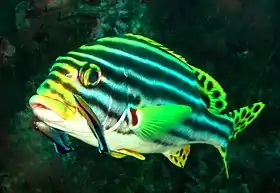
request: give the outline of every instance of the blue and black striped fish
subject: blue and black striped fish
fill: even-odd
[[[121,36],[101,38],[90,44],[84,45],[57,58],[50,70],[49,75],[37,90],[37,94],[32,96],[29,103],[33,110],[34,114],[51,127],[65,132],[93,146],[100,146],[89,125],[88,119],[79,110],[74,95],[79,96],[86,102],[102,126],[106,141],[113,157],[119,158],[129,155],[142,160],[146,158],[141,154],[152,153],[160,153],[167,157],[171,162],[179,167],[184,167],[188,155],[190,151],[190,144],[203,143],[212,145],[219,150],[226,166],[227,149],[229,141],[242,131],[258,116],[265,106],[261,101],[226,114],[222,113],[227,105],[226,94],[218,82],[208,74],[202,70],[189,64],[183,57],[170,50],[161,44],[143,36],[131,34],[126,34]]]

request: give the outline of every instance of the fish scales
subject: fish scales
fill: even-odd
[[[160,49],[141,41],[130,38],[125,38],[118,37],[114,38],[105,38],[92,44],[86,45],[68,53],[66,57],[60,58],[55,62],[66,63],[73,68],[77,68],[86,62],[100,64],[110,72],[110,81],[105,82],[100,88],[94,89],[94,94],[87,95],[71,86],[70,84],[64,83],[65,90],[69,90],[72,92],[77,92],[82,95],[86,95],[86,99],[90,100],[89,103],[99,107],[99,111],[105,116],[108,106],[104,103],[100,94],[103,89],[103,95],[109,94],[113,94],[118,103],[124,104],[127,99],[126,95],[127,89],[115,89],[110,82],[112,81],[116,84],[120,84],[122,80],[121,76],[124,71],[115,69],[121,66],[128,71],[130,77],[126,80],[130,85],[131,94],[140,95],[140,98],[144,98],[140,93],[145,93],[145,101],[154,101],[155,97],[159,101],[158,105],[170,104],[173,103],[190,105],[193,109],[193,112],[197,111],[196,116],[202,116],[199,112],[206,106],[205,102],[202,100],[201,93],[197,86],[196,76],[188,66],[172,55]],[[219,127],[213,127],[210,122],[203,119],[198,119],[194,115],[185,122],[180,130],[179,135],[174,135],[170,132],[171,136],[167,136],[161,143],[170,143],[176,141],[181,145],[185,139],[197,140],[199,136],[205,136],[209,137],[206,133],[218,135],[215,137],[226,144],[229,133],[219,132]],[[55,64],[51,71],[53,72],[57,70],[63,74],[71,71],[66,68],[60,67],[59,68]],[[109,113],[115,118],[121,116],[119,111]],[[60,77],[52,75],[48,78],[54,80]],[[174,137],[182,138],[182,140],[176,140]],[[61,78],[59,82],[64,82]],[[141,104],[136,104],[141,108]],[[56,89],[53,89],[54,94]]]
[[[140,35],[126,34],[121,36],[102,38],[73,50],[62,56],[58,57],[51,68],[49,74],[46,79],[37,90],[37,95],[30,99],[30,104],[35,114],[40,115],[41,119],[47,124],[54,128],[67,132],[71,135],[95,146],[99,146],[101,152],[106,143],[107,138],[109,147],[104,149],[107,153],[111,152],[111,156],[120,158],[127,154],[142,160],[146,159],[139,153],[162,153],[173,163],[180,167],[184,166],[190,150],[188,144],[197,143],[204,143],[213,145],[218,149],[226,163],[226,150],[230,139],[243,130],[257,117],[264,107],[262,101],[251,106],[245,107],[228,114],[219,114],[227,107],[226,94],[218,82],[205,72],[191,65],[182,57],[159,43]],[[87,109],[89,113],[84,113],[87,123],[77,110],[77,105],[73,95],[79,100],[84,101],[80,106],[80,110]],[[88,125],[91,125],[91,131],[95,131],[94,119],[99,121],[98,130],[94,135],[101,140],[97,141],[90,138],[90,131]],[[204,100],[205,96],[209,98],[209,103]],[[105,134],[99,131],[102,126]],[[64,121],[57,122],[61,116]],[[108,148],[113,147],[113,152]],[[77,127],[81,126],[80,131]]]

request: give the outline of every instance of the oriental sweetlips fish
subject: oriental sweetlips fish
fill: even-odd
[[[157,42],[141,35],[127,34],[121,36],[101,38],[90,44],[84,45],[57,58],[50,70],[49,75],[37,90],[37,94],[31,97],[29,103],[35,115],[53,130],[59,130],[93,146],[98,147],[100,152],[104,152],[118,159],[127,156],[132,156],[141,160],[145,159],[143,154],[154,153],[161,153],[177,166],[183,168],[190,152],[190,145],[200,143],[209,144],[217,148],[223,159],[228,177],[228,171],[226,162],[228,142],[233,139],[251,123],[255,120],[265,106],[261,101],[226,114],[222,113],[226,108],[227,104],[225,91],[215,79],[202,70],[189,64],[184,58]]]

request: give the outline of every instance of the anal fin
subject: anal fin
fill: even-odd
[[[185,145],[183,148],[177,151],[173,154],[174,153],[164,153],[164,156],[168,158],[171,162],[172,163],[177,166],[181,168],[184,168],[186,162],[189,154],[190,152],[190,145]]]

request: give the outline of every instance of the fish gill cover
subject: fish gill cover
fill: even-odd
[[[66,192],[99,193],[103,192],[122,193],[185,193],[226,193],[230,192],[245,193],[280,193],[280,130],[279,126],[280,84],[280,50],[279,23],[280,17],[279,2],[275,0],[270,1],[262,0],[251,1],[223,0],[203,1],[181,0],[175,1],[161,0],[27,0],[5,0],[0,2],[0,96],[1,102],[0,115],[0,193],[58,193]],[[251,125],[235,139],[230,142],[228,148],[227,162],[229,170],[229,179],[226,178],[222,161],[216,149],[205,144],[193,145],[183,170],[172,164],[162,154],[145,154],[145,161],[140,161],[130,156],[122,159],[116,159],[107,155],[100,154],[97,149],[73,138],[63,141],[76,150],[62,155],[56,154],[53,143],[34,128],[38,127],[38,117],[34,116],[28,104],[29,99],[46,77],[56,58],[78,47],[103,37],[119,36],[128,33],[138,34],[154,39],[185,58],[191,64],[212,76],[221,84],[227,95],[227,106],[226,113],[258,101],[263,101],[266,105],[265,109]],[[129,151],[130,155],[143,158]],[[205,99],[206,103],[211,102]]]

